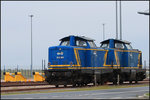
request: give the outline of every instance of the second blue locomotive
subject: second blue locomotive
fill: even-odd
[[[145,69],[142,69],[142,55],[141,51],[132,48],[130,44],[130,42],[118,40],[116,39],[109,39],[101,42],[101,46],[99,47],[96,46],[93,39],[88,38],[83,36],[69,36],[61,39],[60,40],[61,42],[59,46],[54,46],[49,48],[49,57],[48,61],[49,61],[47,70],[45,70],[46,81],[50,84],[56,85],[57,88],[59,86],[57,85],[62,85],[67,86],[65,85],[71,84],[74,86],[81,86],[86,85],[90,83],[99,84],[103,84],[106,82],[112,82],[116,85],[118,81],[118,83],[121,84],[125,81],[130,81],[131,84],[134,80],[137,84],[137,82],[143,80],[145,77]]]

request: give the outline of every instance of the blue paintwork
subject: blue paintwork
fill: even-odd
[[[140,57],[140,62],[138,62],[138,57],[140,52],[141,51],[137,51],[130,49],[132,50],[128,50],[124,44],[125,48],[124,49],[120,51],[116,51],[116,55],[117,54],[115,58],[115,50],[121,50],[114,47],[115,42],[113,42],[118,40],[112,39],[106,40],[109,41],[109,48],[91,48],[87,41],[85,40],[87,44],[87,47],[77,47],[76,44],[75,40],[76,36],[69,36],[70,40],[70,45],[68,46],[61,46],[61,45],[63,41],[61,42],[59,46],[50,47],[49,50],[49,60],[50,64],[49,68],[55,68],[59,69],[60,68],[62,69],[68,67],[72,67],[72,64],[73,65],[77,65],[77,60],[79,61],[80,66],[73,66],[74,67],[79,67],[82,69],[83,67],[87,67],[87,69],[95,67],[98,68],[106,68],[111,67],[116,68],[114,67],[119,67],[123,68],[123,67],[127,68],[128,67],[137,68],[139,63],[140,67],[142,64],[142,54]],[[76,59],[76,57],[74,49],[75,49],[77,53],[77,57],[78,59]],[[108,51],[107,57],[105,58],[107,51]],[[119,64],[117,66],[117,60],[118,59]],[[104,67],[104,63],[106,59],[106,64]],[[123,42],[121,43],[127,43],[125,42],[121,41]],[[116,60],[116,57],[118,58]],[[68,66],[69,64],[71,66]],[[73,64],[70,63],[72,62]],[[67,66],[65,66],[66,64]],[[72,69],[74,69],[73,67]],[[82,38],[81,39],[82,41]],[[52,65],[54,66],[51,66]]]
[[[70,44],[71,46],[75,46],[75,37],[74,36],[70,36]]]
[[[65,46],[53,46],[55,47],[50,47],[49,50],[49,55],[48,59],[49,57],[49,62],[51,62],[51,65],[56,65],[69,64],[69,61],[73,61],[75,58],[74,56],[73,58],[74,52],[73,47]],[[63,52],[63,56],[62,56],[61,52]],[[64,57],[64,59],[60,58],[62,57]],[[59,55],[57,54],[60,53]],[[60,49],[61,47],[61,51]]]
[[[109,41],[109,46],[110,48],[114,48],[114,41],[115,40],[111,39]]]

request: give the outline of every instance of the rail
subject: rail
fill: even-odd
[[[30,81],[32,82],[1,82],[1,93],[4,92],[12,92],[23,91],[38,90],[48,90],[59,89],[74,88],[80,88],[78,87],[74,87],[71,85],[67,85],[67,87],[64,87],[62,84],[61,87],[57,87],[57,89],[54,85],[50,85],[46,82],[36,82]],[[146,79],[142,81],[139,81],[139,83],[134,83],[130,84],[129,82],[123,82],[125,83],[121,85],[136,85],[149,84],[149,79]],[[108,82],[107,84],[104,85],[112,86],[111,85],[113,86],[112,82]],[[90,87],[95,85],[93,84],[89,84],[86,86],[83,87]]]

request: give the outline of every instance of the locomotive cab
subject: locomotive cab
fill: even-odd
[[[99,47],[104,48],[112,48],[124,50],[133,50],[133,49],[130,42],[126,41],[119,40],[115,39],[109,39],[101,42],[101,46]]]
[[[113,66],[115,61],[117,65],[115,65],[123,68],[130,68],[128,67],[137,68],[142,68],[142,52],[137,49],[133,49],[130,42],[116,39],[109,39],[101,42],[101,46],[99,47],[104,48],[105,48],[109,49],[108,53],[110,53],[110,56],[108,58],[110,63],[113,62]],[[112,59],[111,59],[112,57],[116,57]]]
[[[61,42],[59,46],[73,46],[87,48],[96,48],[97,47],[95,43],[94,44],[94,40],[83,36],[70,36],[60,39]]]

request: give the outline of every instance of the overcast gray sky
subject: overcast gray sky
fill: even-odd
[[[30,45],[31,41],[30,36],[31,36],[30,31],[30,17],[27,15],[34,14],[33,21],[33,68],[41,68],[42,59],[45,59],[47,64],[48,56],[48,46],[54,46],[59,44],[59,39],[66,36],[71,35],[81,35],[86,36],[92,38],[96,40],[95,42],[97,46],[100,46],[99,42],[103,40],[103,29],[102,24],[105,23],[105,39],[111,38],[115,38],[116,34],[115,14],[115,1],[56,1],[20,1],[22,2],[14,1],[2,1],[1,4],[1,46],[1,64],[3,69],[4,64],[8,68],[15,68],[17,64],[22,68],[30,68],[30,51],[31,53]],[[132,42],[132,47],[141,50],[143,54],[143,61],[146,60],[148,65],[149,57],[149,16],[142,15],[137,13],[139,11],[143,11],[149,9],[149,1],[122,1],[122,21],[123,25],[122,26],[123,40],[126,40]]]

